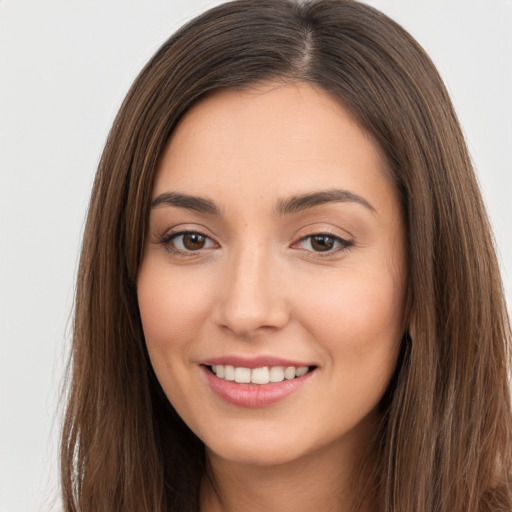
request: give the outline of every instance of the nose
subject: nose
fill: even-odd
[[[281,270],[269,251],[251,249],[244,250],[228,259],[224,270],[221,276],[221,289],[214,311],[214,320],[217,325],[233,333],[239,337],[251,338],[259,333],[280,330],[289,320],[289,307],[283,283]]]

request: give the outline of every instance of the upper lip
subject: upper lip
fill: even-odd
[[[217,365],[230,365],[236,367],[241,367],[254,369],[254,368],[283,366],[284,367],[294,367],[315,366],[310,363],[286,359],[274,356],[268,356],[246,357],[229,355],[231,356],[222,356],[210,358],[203,360],[200,364],[208,366]]]

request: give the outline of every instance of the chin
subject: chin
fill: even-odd
[[[244,465],[266,467],[284,465],[292,462],[300,458],[300,454],[291,451],[286,448],[280,447],[277,450],[269,447],[251,446],[241,446],[240,445],[227,447],[222,446],[217,450],[207,447],[207,451],[210,455],[214,455],[229,462]]]
[[[206,442],[206,449],[209,454],[231,462],[247,465],[262,466],[271,466],[285,464],[293,461],[305,455],[309,451],[308,446],[304,444],[301,446],[295,439],[291,439],[289,435],[277,435],[271,432],[265,432],[258,435],[253,434],[254,428],[249,432],[230,433],[229,436],[215,436],[211,443]]]

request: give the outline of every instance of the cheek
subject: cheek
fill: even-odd
[[[200,337],[199,332],[204,325],[209,308],[206,303],[205,288],[197,285],[205,280],[194,279],[185,272],[170,272],[167,264],[157,264],[149,258],[143,264],[139,274],[137,290],[140,311],[146,344],[152,366],[161,385],[169,400],[187,423],[191,421],[189,397],[197,393],[198,380],[191,377],[190,369],[194,359],[193,352],[196,340]]]
[[[322,317],[330,325],[340,324],[340,328],[354,330],[364,329],[369,330],[389,326],[398,322],[401,316],[401,296],[391,280],[386,281],[383,277],[374,278],[353,275],[348,279],[340,280],[340,285],[321,286],[310,287],[306,299],[308,308],[311,312],[311,318]],[[317,325],[321,326],[324,322],[318,322]]]
[[[402,333],[402,316],[403,306],[402,287],[389,275],[367,273],[363,275],[355,270],[344,273],[338,281],[339,285],[333,286],[332,281],[328,283],[316,282],[309,287],[309,291],[302,304],[303,318],[307,318],[307,327],[328,351],[332,357],[348,363],[360,363],[364,360],[387,363],[394,360],[397,345]]]
[[[184,343],[194,335],[205,310],[205,289],[195,285],[196,282],[177,273],[169,276],[165,269],[146,269],[143,265],[138,280],[138,300],[144,332],[148,343],[160,342],[170,344],[180,342]]]
[[[327,295],[322,301],[318,296],[312,296],[309,308],[311,321],[309,328],[315,335],[328,357],[327,371],[331,377],[331,389],[333,401],[344,404],[344,411],[340,411],[333,421],[340,424],[365,416],[375,408],[388,386],[396,365],[402,334],[402,296],[391,279],[387,280],[379,276],[363,278],[354,271],[350,279],[345,279],[343,286]]]

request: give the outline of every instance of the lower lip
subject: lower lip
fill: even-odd
[[[250,408],[259,408],[271,405],[285,399],[299,390],[310,378],[314,371],[309,371],[303,376],[281,382],[265,384],[261,385],[257,384],[242,384],[226,380],[219,378],[212,373],[208,367],[202,366],[203,371],[206,376],[209,385],[212,390],[225,401],[236,406]]]

